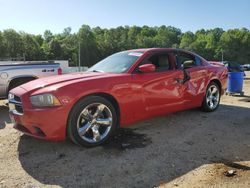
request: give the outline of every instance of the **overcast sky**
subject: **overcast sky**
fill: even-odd
[[[75,32],[79,29],[81,25],[86,24],[92,27],[99,26],[103,28],[108,28],[127,25],[131,26],[136,25],[141,26],[146,25],[151,26],[170,25],[179,28],[183,31],[195,31],[202,28],[208,29],[218,27],[225,29],[238,28],[244,27],[250,30],[250,0],[163,0],[0,0],[0,30],[12,28],[18,31],[23,31],[35,34],[42,34],[47,28],[54,33],[58,33],[62,32],[64,28],[69,27]]]

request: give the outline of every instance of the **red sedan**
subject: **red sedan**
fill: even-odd
[[[196,54],[187,51],[176,49],[155,49],[139,49],[120,52],[110,56],[91,67],[87,72],[70,74],[39,79],[25,84],[10,91],[9,100],[10,116],[15,123],[14,127],[25,134],[30,135],[37,138],[49,140],[64,140],[67,136],[76,144],[87,146],[95,146],[105,142],[116,129],[149,118],[182,110],[193,108],[200,107],[205,111],[211,112],[218,108],[221,96],[226,88],[227,73],[227,69],[223,66],[211,64],[201,57]]]

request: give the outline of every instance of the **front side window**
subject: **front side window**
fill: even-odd
[[[88,72],[98,72],[117,73],[122,73],[127,72],[130,67],[136,62],[143,53],[141,52],[130,52],[126,51],[124,52],[120,52],[112,55],[104,59],[88,69]]]
[[[156,69],[155,72],[161,72],[169,70],[173,69],[172,68],[171,63],[169,59],[169,55],[165,53],[163,54],[157,54],[153,55],[148,58],[147,58],[138,66],[145,64],[151,64],[155,65]]]
[[[165,55],[155,55],[150,58],[149,59],[150,62],[155,65],[156,69],[156,73],[157,72],[165,71],[170,69],[170,64],[168,55],[164,54]]]

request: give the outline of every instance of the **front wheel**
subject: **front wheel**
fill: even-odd
[[[202,110],[207,111],[205,112],[210,112],[214,111],[219,107],[220,99],[220,89],[217,83],[213,82],[211,82],[208,86],[206,91],[206,95],[204,97],[202,105]]]
[[[99,145],[107,140],[114,131],[117,126],[118,122],[118,117],[113,104],[106,99],[102,97],[96,96],[89,96],[79,101],[73,108],[69,116],[67,131],[69,138],[75,143],[82,146],[87,146],[87,147]]]

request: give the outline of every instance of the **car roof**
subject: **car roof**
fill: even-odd
[[[179,51],[193,54],[194,55],[200,56],[199,55],[193,52],[187,50],[175,48],[139,48],[141,49],[136,49],[126,50],[128,51],[135,52],[139,52],[143,53],[148,52],[155,52],[160,51],[158,52],[165,51]]]
[[[141,49],[136,49],[126,50],[129,52],[138,52],[142,53],[155,52],[171,51],[178,51],[188,53],[196,56],[206,61],[206,59],[205,59],[201,56],[197,54],[194,52],[189,51],[187,50],[175,48],[139,48]]]

